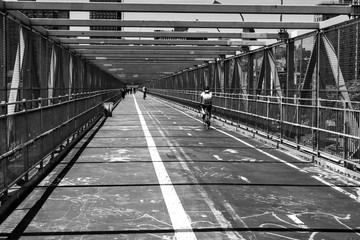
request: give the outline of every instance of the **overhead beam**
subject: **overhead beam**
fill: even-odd
[[[208,51],[192,50],[188,51],[178,50],[120,50],[116,49],[108,50],[94,49],[88,50],[81,49],[75,51],[82,54],[94,54],[98,55],[105,54],[123,54],[144,55],[150,55],[154,56],[161,55],[190,55],[188,56],[195,55],[213,55],[215,54],[220,55],[218,54],[232,55],[236,53],[236,51],[235,50],[227,51]]]
[[[243,41],[218,40],[143,40],[133,39],[129,40],[119,39],[83,39],[63,38],[59,38],[59,41],[63,44],[97,44],[101,45],[110,44],[116,44],[127,45],[131,44],[136,45],[193,45],[212,46],[216,45],[221,46],[241,45],[242,46],[265,46],[267,42],[263,41],[250,41],[252,40],[247,41],[243,40]]]
[[[242,32],[238,33],[200,32],[186,32],[164,31],[145,32],[141,32],[133,31],[135,32],[127,31],[82,31],[60,30],[49,30],[48,33],[49,36],[67,37],[129,37],[152,38],[236,38],[241,39],[245,38],[250,39],[278,39],[278,33],[246,33]]]
[[[97,44],[95,45],[73,44],[62,44],[65,46],[71,49],[78,50],[87,50],[91,49],[104,50],[145,50],[143,51],[150,50],[173,50],[194,51],[198,50],[203,51],[237,51],[242,49],[238,46],[196,46],[188,45],[184,46],[164,45],[163,46],[159,45],[135,45],[137,46],[131,45],[101,45]]]
[[[109,11],[132,12],[150,12],[173,13],[202,13],[225,14],[236,14],[240,13],[247,14],[302,14],[310,15],[315,14],[328,14],[347,15],[352,14],[352,6],[328,6],[324,5],[312,6],[290,5],[231,5],[191,4],[143,4],[121,3],[85,3],[63,2],[34,2],[24,1],[20,2],[14,1],[5,1],[2,7],[8,10],[54,10],[77,11]]]
[[[172,58],[188,57],[192,58],[197,57],[207,57],[223,55],[236,55],[236,51],[228,52],[210,52],[188,51],[190,52],[184,51],[161,51],[157,52],[151,51],[144,52],[138,51],[130,52],[132,51],[120,52],[82,52],[76,51],[83,56],[106,56],[127,57],[125,56],[134,57],[153,57],[157,58],[164,57],[174,57]]]
[[[213,61],[216,59],[214,58],[202,58],[196,59],[184,58],[173,60],[175,59],[165,59],[167,58],[160,59],[156,59],[152,58],[148,59],[132,58],[134,59],[128,58],[124,58],[122,59],[105,59],[107,60],[101,59],[96,59],[92,61],[93,63],[103,65],[107,65],[112,64],[110,65],[123,64],[133,64],[137,63],[146,65],[147,64],[167,64],[172,65],[181,64],[188,65],[194,63],[194,65],[198,64],[202,64],[204,62],[209,61]]]
[[[27,16],[22,13],[18,11],[8,11],[9,15],[13,17],[21,22],[26,26],[30,26],[31,25],[31,21]],[[45,36],[47,36],[47,30],[42,26],[33,26],[34,29],[40,33]],[[59,39],[55,36],[51,36],[53,37],[49,37],[54,41],[57,42],[58,40]],[[3,2],[2,0],[1,2]]]
[[[140,27],[144,28],[148,27],[169,28],[181,27],[194,28],[226,28],[230,29],[237,28],[244,28],[267,29],[318,29],[320,24],[317,22],[242,22],[202,21],[150,21],[134,20],[94,19],[67,19],[35,18],[31,18],[30,21],[32,26],[105,26],[128,27]]]
[[[96,54],[82,54],[80,55],[90,60],[91,59],[95,59],[93,60],[100,59],[112,59],[133,58],[137,58],[160,59],[164,58],[169,59],[184,59],[188,58],[189,59],[193,58],[194,60],[197,58],[213,58],[218,57],[221,55],[219,54],[212,54],[204,55],[200,54],[196,55],[189,55],[185,54],[179,55],[167,55],[169,54],[163,55],[159,54],[155,56],[150,54],[149,55],[145,55],[137,54],[139,55],[129,54],[102,54],[104,55]]]
[[[112,67],[118,67],[122,68],[129,67],[132,69],[140,69],[138,70],[149,68],[160,69],[166,69],[170,70],[171,69],[178,68],[180,69],[192,67],[195,65],[200,65],[204,63],[205,62],[199,62],[194,64],[190,63],[185,63],[187,64],[181,63],[170,63],[172,62],[166,63],[160,63],[156,62],[150,63],[152,62],[145,63],[141,62],[135,63],[137,62],[127,62],[129,63],[124,62],[122,63],[114,62],[110,60],[110,61],[106,63],[99,62],[95,63],[99,66],[103,67],[107,67],[103,65],[106,64],[112,63]]]

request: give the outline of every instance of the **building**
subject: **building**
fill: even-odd
[[[331,1],[325,1],[319,5],[343,5],[358,4],[358,1],[356,0],[335,0]],[[327,14],[323,14],[321,15],[316,15],[314,16],[314,20],[315,22],[319,22],[327,20],[337,16],[339,15]]]
[[[68,11],[47,10],[23,10],[25,11],[21,11],[30,18],[60,18],[69,19],[70,17],[70,12]],[[50,30],[69,30],[69,27],[67,26],[47,26],[46,28]],[[35,0],[20,0],[23,1],[37,1]]]
[[[118,19],[118,20],[122,19],[122,12],[116,11],[91,11],[90,14],[90,19]],[[122,29],[121,27],[111,26],[94,26],[90,27],[90,30],[97,31],[122,31]],[[91,2],[99,2],[120,3],[123,1],[121,0],[88,0]]]

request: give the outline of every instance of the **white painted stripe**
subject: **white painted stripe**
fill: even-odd
[[[331,183],[330,183],[323,179],[317,176],[311,176],[315,179],[325,184],[326,185],[327,185],[336,190],[348,196],[358,202],[360,202],[360,198],[359,198],[355,195],[350,193],[339,187],[338,187],[335,185]]]
[[[290,219],[298,225],[300,226],[298,227],[304,228],[308,228],[308,226],[298,218],[295,214],[290,214],[292,215],[287,215]]]
[[[271,158],[283,163],[284,164],[301,172],[307,173],[308,172],[290,163],[275,156],[260,149],[259,149],[252,145],[230,134],[219,129],[215,129],[218,131],[246,145],[263,154],[266,155]]]
[[[184,209],[168,174],[158,151],[155,143],[148,128],[144,118],[138,105],[135,96],[133,95],[134,100],[136,109],[138,113],[143,131],[145,136],[148,147],[155,171],[159,182],[161,191],[175,232],[175,239],[180,240],[193,240],[197,239],[193,230],[191,224],[187,215]]]
[[[245,177],[244,176],[240,176],[240,180],[241,179],[246,182],[249,183],[251,182]]]
[[[260,149],[259,149],[252,145],[230,134],[214,127],[212,125],[211,128],[228,136],[236,140],[253,149],[266,155],[291,167],[301,172],[303,172],[307,173],[307,171],[303,170],[292,164],[275,156]],[[187,116],[196,120],[200,122],[202,122],[202,121],[191,116],[165,103],[161,103],[172,108],[173,109],[177,110],[177,111],[182,113]]]

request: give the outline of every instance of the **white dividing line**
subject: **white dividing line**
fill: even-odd
[[[163,163],[154,141],[143,117],[140,109],[134,96],[133,96],[135,104],[136,109],[138,113],[143,131],[145,136],[148,147],[153,164],[160,186],[161,191],[175,232],[175,240],[195,240],[197,239],[193,230],[191,224],[178,196],[169,176]]]
[[[348,196],[358,202],[360,202],[360,198],[355,195],[350,193],[339,187],[338,187],[335,185],[326,181],[326,180],[319,178],[321,177],[315,176],[311,176],[315,179],[321,182],[326,185],[327,185],[340,192]]]
[[[164,132],[168,133],[167,129],[163,129],[158,128],[158,130],[161,135],[167,143],[171,151],[175,153],[176,157],[183,169],[187,172],[191,173],[191,171],[186,163],[183,158],[184,156],[187,162],[194,162],[191,158],[185,151],[177,142],[170,141],[166,136]],[[199,193],[203,198],[209,208],[214,215],[221,228],[228,229],[232,228],[232,224],[223,216],[222,212],[216,209],[215,204],[211,199],[203,188],[199,184],[198,189]],[[229,240],[246,240],[240,234],[239,232],[225,231],[225,234],[228,236]],[[237,220],[240,219],[239,222],[243,223],[246,228],[248,228],[238,215],[233,211],[229,211],[233,218]],[[193,180],[191,181],[197,182],[196,178],[191,174],[188,176]],[[160,124],[159,120],[155,119],[150,115],[152,119]],[[181,152],[182,156],[178,153]]]
[[[211,128],[220,132],[244,144],[254,149],[255,150],[260,152],[284,164],[301,172],[309,174],[310,173],[305,170],[304,170],[273,155],[265,152],[263,150],[259,149],[252,145],[234,136],[219,129],[215,128],[211,126]],[[339,192],[348,196],[358,202],[360,202],[360,197],[358,197],[353,194],[352,194],[341,188],[336,186],[317,176],[311,176],[315,179],[329,186],[335,190]],[[172,106],[163,102],[156,100],[157,101],[181,113],[199,122],[203,122],[202,121],[194,117],[189,115],[184,112],[179,110]]]

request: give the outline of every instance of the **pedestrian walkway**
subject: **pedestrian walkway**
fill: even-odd
[[[270,147],[215,124],[216,129],[204,129],[199,116],[192,112],[151,96],[144,100],[141,93],[127,95],[114,110],[112,116],[97,125],[44,180],[34,190],[0,226],[1,239],[115,239],[178,239],[182,240],[197,239],[307,239],[311,236],[321,236],[327,239],[360,239],[360,213],[356,210],[360,205],[358,197],[359,185],[306,162],[301,161]]]

